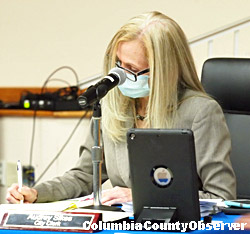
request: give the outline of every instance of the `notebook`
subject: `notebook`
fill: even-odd
[[[161,210],[176,209],[175,214],[169,222],[187,222],[200,220],[200,214],[198,190],[198,178],[196,166],[194,139],[192,131],[187,129],[130,129],[127,134],[127,145],[128,149],[131,179],[133,206],[135,220],[141,222],[143,220],[160,217]]]

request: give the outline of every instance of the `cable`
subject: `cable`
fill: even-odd
[[[34,141],[35,137],[36,121],[36,117],[38,104],[37,101],[34,107],[33,120],[32,132],[31,141],[30,152],[29,165],[32,166],[33,153]]]
[[[76,125],[68,138],[62,147],[56,155],[51,161],[41,174],[37,180],[35,181],[34,185],[37,184],[44,175],[53,164],[58,158],[61,154],[67,145],[77,129],[81,122],[86,116],[89,111],[90,110],[87,110],[82,117],[81,117]]]
[[[52,81],[59,81],[64,83],[67,84],[68,87],[72,86],[70,84],[70,83],[62,79],[58,78],[54,78],[50,79],[47,83],[47,84]]]
[[[43,85],[41,89],[41,93],[42,95],[48,82],[53,80],[60,81],[67,83],[70,88],[70,84],[66,81],[62,79],[56,78],[51,79],[57,72],[63,69],[68,69],[72,71],[75,76],[76,82],[76,86],[78,86],[79,81],[78,76],[76,72],[72,67],[68,66],[61,66],[55,70],[48,76]],[[36,117],[38,104],[37,102],[34,108],[33,121],[32,132],[31,141],[30,152],[29,165],[32,166],[33,155],[34,141],[35,137],[36,123]]]
[[[31,167],[32,163],[33,155],[33,150],[35,135],[35,130],[36,124],[35,126],[36,121],[37,105],[36,103],[36,106],[34,110],[33,119],[32,134],[31,139],[30,154],[29,164]]]
[[[59,71],[63,69],[68,69],[73,72],[73,73],[75,76],[76,82],[76,86],[78,86],[79,80],[78,76],[76,72],[72,67],[68,66],[62,66],[53,71],[45,81],[42,88],[41,93],[43,93],[44,89],[52,76]]]

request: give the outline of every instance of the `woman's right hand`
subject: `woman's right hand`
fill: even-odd
[[[12,184],[11,187],[8,188],[7,193],[6,199],[9,203],[16,204],[20,203],[22,199],[24,202],[25,203],[32,203],[36,201],[38,195],[37,190],[28,187],[26,186],[21,187],[23,188],[19,188],[18,184]]]

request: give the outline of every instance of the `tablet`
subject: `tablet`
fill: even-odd
[[[135,221],[139,218],[146,208],[160,208],[167,209],[176,208],[175,216],[170,222],[181,222],[200,221],[200,212],[198,190],[198,178],[196,166],[194,139],[192,131],[188,129],[137,129],[133,128],[128,131],[127,136],[127,143],[129,158],[133,204]]]

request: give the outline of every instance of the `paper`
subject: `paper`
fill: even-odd
[[[93,194],[86,196],[74,199],[71,199],[67,200],[48,203],[44,203],[22,204],[1,204],[0,207],[0,213],[7,210],[19,210],[44,211],[63,211],[82,208],[89,206],[93,204]],[[220,207],[224,204],[222,199],[200,199],[200,210],[202,217],[209,214],[218,212]],[[131,202],[125,202],[127,203],[123,203],[121,209],[126,212],[131,213],[133,213],[133,203]]]
[[[220,210],[218,206],[218,204],[219,204],[224,200],[220,199],[199,199],[200,203],[200,211],[201,217],[204,217],[209,215],[212,214],[218,213]]]
[[[91,205],[93,205],[93,194],[90,195],[70,200],[73,201],[75,203],[78,208],[79,209],[70,210],[70,212],[85,212],[94,213],[99,212],[97,213],[102,213],[102,221],[105,222],[110,222],[115,221],[126,218],[131,217],[133,217],[133,211],[121,209],[124,211],[110,211],[98,210],[88,209],[84,209],[84,207]],[[125,211],[127,212],[122,212]],[[132,202],[131,203],[132,205]]]
[[[75,209],[79,207],[82,207],[92,205],[93,201],[92,196],[90,195],[88,196],[82,197],[74,199],[65,200],[61,201],[46,203],[42,203],[22,204],[1,204],[0,207],[0,221],[5,212],[9,210],[22,211],[63,211]]]
[[[133,203],[131,202],[124,202],[126,203],[122,203],[122,205],[121,209],[126,212],[131,213],[133,213]]]
[[[93,194],[91,194],[89,195],[73,199],[66,200],[64,201],[59,201],[62,202],[68,202],[70,204],[76,204],[74,205],[78,208],[80,208],[88,206],[93,205]]]
[[[126,212],[112,211],[93,210],[91,209],[84,209],[84,207],[88,206],[93,205],[93,194],[90,195],[73,199],[66,200],[48,203],[44,203],[22,204],[1,204],[0,207],[0,220],[2,220],[3,215],[8,211],[46,211],[50,212],[51,211],[77,212],[98,213],[102,213],[103,215],[103,221],[105,222],[118,220],[132,216],[133,216],[133,213]]]
[[[133,213],[131,213],[120,211],[111,211],[97,210],[80,208],[80,209],[71,210],[70,212],[79,212],[96,213],[102,213],[102,221],[105,222],[111,222],[119,220],[130,217],[133,217]]]
[[[42,210],[51,211],[61,211],[69,207],[69,203],[66,203],[57,202],[53,203],[42,203],[24,204],[1,204],[0,207],[0,212],[10,210],[20,210],[35,211],[33,210],[40,211],[44,211]]]

